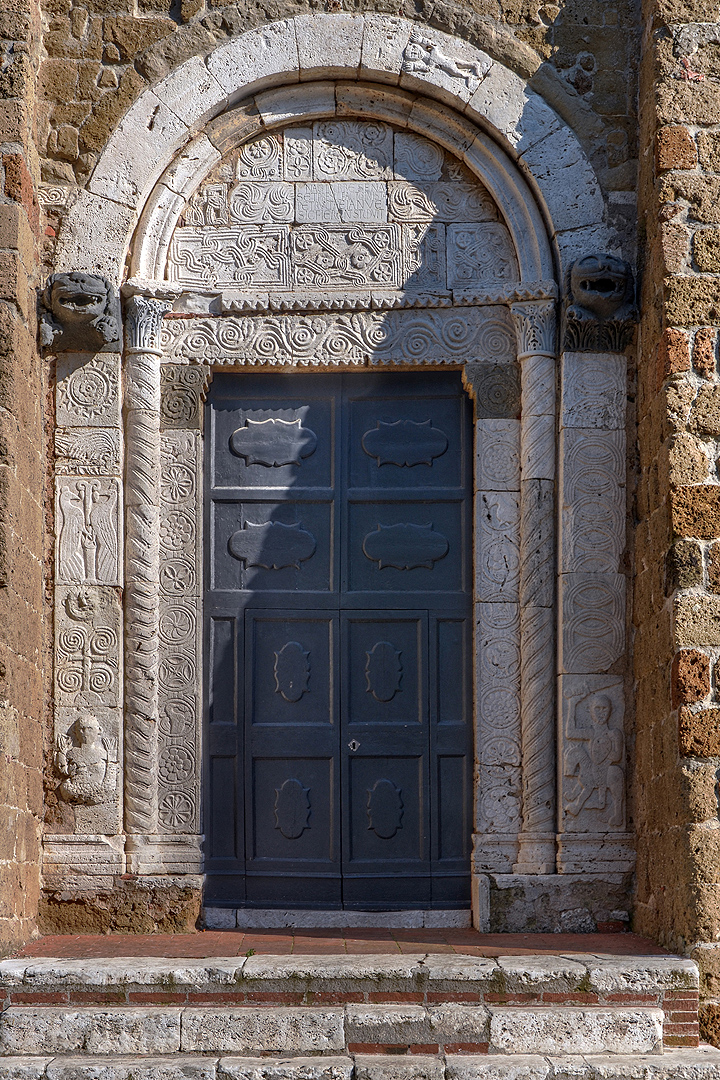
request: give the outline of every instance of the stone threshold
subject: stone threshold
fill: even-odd
[[[203,910],[203,923],[209,929],[271,929],[294,928],[313,929],[358,928],[413,929],[434,929],[445,928],[470,929],[472,916],[470,909],[444,910],[359,911],[343,910],[294,910],[206,907]]]

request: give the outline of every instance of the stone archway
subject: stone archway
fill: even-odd
[[[50,865],[63,848],[60,864],[104,863],[109,873],[122,863],[133,873],[198,873],[201,869],[199,807],[200,697],[196,695],[190,720],[179,707],[181,685],[191,685],[202,665],[199,642],[201,534],[197,500],[202,478],[201,397],[213,365],[256,363],[258,334],[272,333],[276,363],[321,365],[328,360],[305,342],[302,357],[288,330],[314,312],[316,338],[352,319],[381,329],[381,336],[400,341],[411,318],[437,337],[452,317],[468,331],[433,361],[461,364],[476,406],[478,447],[484,464],[478,486],[480,568],[483,544],[503,547],[505,564],[517,567],[507,588],[476,578],[479,664],[475,724],[490,752],[478,762],[475,835],[476,919],[482,922],[484,873],[549,874],[556,869],[555,592],[556,345],[554,263],[548,233],[566,258],[589,225],[601,236],[602,205],[591,173],[578,147],[572,164],[578,197],[568,206],[538,168],[534,185],[546,188],[547,199],[539,201],[500,141],[523,152],[528,169],[534,146],[542,160],[574,143],[555,115],[513,75],[463,43],[433,32],[431,42],[403,20],[349,18],[359,59],[356,66],[318,63],[335,16],[311,16],[253,31],[201,61],[192,61],[132,107],[67,219],[58,264],[76,264],[87,232],[104,223],[117,240],[98,249],[94,267],[114,276],[122,264],[135,212],[145,206],[131,246],[131,277],[127,282],[125,373],[125,672],[107,716],[108,728],[120,734],[120,700],[124,689],[124,815],[114,831],[85,827],[49,844]],[[345,126],[359,116],[443,148],[481,181],[517,262],[518,272],[423,296],[399,279],[386,294],[367,289],[301,297],[296,289],[234,290],[220,279],[184,278],[167,264],[178,265],[182,213],[213,213],[207,178],[237,146],[257,144],[285,127],[310,125],[332,117]],[[566,596],[582,612],[588,587],[605,620],[605,653],[587,659],[587,651],[559,670],[591,681],[619,711],[618,680],[604,675],[622,648],[620,583],[606,560],[600,575],[587,582],[573,570]],[[565,860],[565,871],[593,866],[604,874],[630,867],[623,819],[606,830],[592,812],[581,830],[583,853]],[[587,374],[616,400],[621,373],[617,365],[579,360],[568,363],[564,397],[581,397]],[[315,66],[295,68],[304,84],[262,90],[262,86],[292,80],[292,59],[307,18],[313,18]],[[111,387],[118,374],[108,355],[72,363],[60,384],[68,386],[98,369]],[[404,87],[327,80],[350,71]],[[572,749],[585,746],[571,691]],[[114,598],[102,594],[103,619],[119,622]],[[404,366],[416,361],[391,349],[380,362]],[[170,583],[168,540],[178,544],[176,575]],[[492,116],[502,133],[491,138],[476,125]],[[373,348],[360,345],[354,363],[373,363]],[[88,418],[81,407],[64,422],[69,429]],[[565,616],[564,657],[576,643]],[[190,628],[180,644],[171,629],[177,619]],[[149,159],[148,184],[137,168],[143,151]],[[179,541],[168,521],[190,522]],[[68,598],[58,593],[60,635]],[[254,359],[236,345],[254,337]],[[582,445],[572,451],[580,469],[587,464]],[[575,413],[586,417],[593,404],[583,399]],[[488,342],[475,354],[467,348],[484,335]],[[497,102],[498,87],[504,87],[502,124]],[[615,853],[598,862],[597,848]],[[465,118],[447,106],[463,104]],[[420,88],[441,101],[416,96]],[[204,129],[176,153],[194,130]],[[163,156],[173,158],[161,174]]]

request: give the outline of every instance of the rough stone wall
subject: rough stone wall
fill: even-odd
[[[36,345],[35,292],[41,216],[36,197],[39,163],[34,137],[35,91],[40,41],[40,12],[33,0],[13,0],[0,11],[0,263],[0,954],[11,951],[33,934],[39,896],[39,834],[42,805],[44,628],[43,623],[43,385]]]
[[[720,323],[720,175],[720,87],[716,78],[720,28],[704,21],[717,18],[717,6],[702,0],[648,0],[645,11],[646,36],[642,66],[640,224],[646,233],[638,403],[640,468],[635,603],[635,653],[637,732],[638,877],[635,927],[674,949],[692,952],[704,967],[704,992],[716,997],[719,992],[717,945],[693,950],[695,943],[716,941],[720,932],[720,831],[718,827],[718,760],[720,756],[720,709],[716,668],[720,643],[720,490],[717,459],[720,446],[720,389],[717,366],[717,327]],[[719,1009],[706,1005],[707,1037],[712,1036]]]

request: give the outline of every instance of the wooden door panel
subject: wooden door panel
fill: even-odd
[[[369,908],[451,906],[469,901],[472,755],[470,638],[471,443],[468,405],[457,373],[371,373],[321,376],[217,375],[208,404],[207,620],[208,720],[208,899],[227,904]]]

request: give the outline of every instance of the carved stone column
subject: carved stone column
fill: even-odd
[[[127,300],[125,328],[126,332],[125,375],[126,444],[125,494],[126,516],[125,658],[125,814],[126,844],[131,872],[138,872],[137,855],[145,845],[145,836],[157,834],[158,814],[157,759],[158,720],[159,595],[160,363],[159,335],[162,318],[171,305],[169,301],[136,295]]]
[[[511,304],[517,336],[522,398],[520,509],[520,607],[522,795],[522,827],[515,873],[530,874],[554,873],[556,841],[555,710],[555,477],[556,339],[554,302],[546,300]]]

